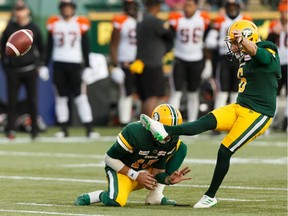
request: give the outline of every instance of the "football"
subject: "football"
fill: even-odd
[[[32,45],[33,41],[33,33],[31,30],[27,29],[22,29],[13,33],[8,39],[6,46],[5,52],[7,56],[12,57],[16,57],[25,55],[30,49]]]

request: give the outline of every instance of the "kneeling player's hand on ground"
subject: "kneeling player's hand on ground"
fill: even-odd
[[[170,178],[170,182],[171,184],[175,184],[180,182],[184,180],[190,180],[193,178],[187,177],[184,176],[189,173],[191,170],[187,167],[186,167],[180,171],[177,170],[172,173],[169,178]]]

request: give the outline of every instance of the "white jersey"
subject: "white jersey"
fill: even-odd
[[[288,63],[288,32],[284,31],[281,31],[279,38],[278,53],[279,53],[280,63],[282,65],[287,65]]]
[[[219,15],[219,16],[215,18],[215,20],[213,24],[213,29],[217,31],[219,33],[217,34],[213,34],[213,37],[217,37],[218,42],[217,43],[219,51],[219,54],[223,56],[224,54],[228,52],[228,49],[225,42],[224,41],[225,36],[227,35],[227,31],[229,27],[232,23],[236,21],[245,19],[246,20],[252,20],[250,16],[239,14],[236,18],[232,19],[230,18],[226,15]],[[210,38],[208,37],[212,34],[208,34],[207,38],[208,42],[209,40],[212,41],[216,39],[214,38]]]
[[[120,31],[120,40],[118,50],[118,61],[121,62],[131,62],[135,60],[136,56],[137,49],[136,42],[136,28],[137,20],[127,15],[119,15],[114,17],[113,22],[113,26]]]
[[[270,24],[269,29],[270,33],[274,33],[276,37],[274,42],[276,43],[280,60],[280,64],[283,65],[287,65],[288,63],[288,26],[283,26],[283,25],[280,20],[273,20]]]
[[[71,63],[82,63],[83,59],[81,40],[82,34],[87,31],[88,31],[90,27],[90,23],[88,19],[84,17],[75,16],[68,21],[65,21],[62,17],[58,16],[53,16],[49,18],[47,28],[52,34],[53,38],[53,45],[52,60],[57,61]]]
[[[198,61],[202,60],[204,56],[203,52],[203,48],[204,32],[208,28],[210,21],[208,14],[197,10],[193,16],[187,19],[182,13],[176,12],[172,12],[169,16],[169,21],[176,31],[176,35],[174,43],[174,53],[175,57],[179,58],[185,61]]]

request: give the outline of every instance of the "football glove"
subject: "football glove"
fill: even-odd
[[[131,64],[129,68],[130,68],[131,73],[141,74],[143,73],[144,65],[143,61],[142,61],[139,59],[136,60]]]
[[[123,84],[125,79],[125,74],[123,70],[121,69],[123,68],[118,67],[114,67],[113,69],[112,67],[111,74],[111,78],[115,83],[119,84]]]
[[[205,65],[201,75],[202,80],[203,79],[207,79],[211,77],[212,73],[212,63],[210,59],[208,59],[205,61]]]
[[[41,80],[45,81],[49,80],[50,76],[49,75],[49,71],[48,67],[44,66],[41,66],[40,68],[39,66],[38,73]]]

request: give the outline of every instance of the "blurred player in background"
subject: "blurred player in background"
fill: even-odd
[[[127,124],[131,121],[133,100],[133,96],[135,85],[135,79],[129,68],[130,64],[135,60],[137,48],[136,45],[136,29],[138,10],[139,6],[137,0],[123,0],[123,4],[124,14],[118,15],[115,16],[112,21],[113,23],[113,29],[111,37],[110,50],[110,58],[112,66],[111,75],[112,80],[118,84],[120,92],[118,103],[118,112],[120,124],[123,126]]]
[[[131,192],[140,189],[147,188],[150,192],[145,201],[146,204],[176,205],[175,200],[170,200],[163,195],[164,185],[171,185],[191,178],[188,178],[183,176],[191,171],[187,167],[178,172],[178,170],[187,154],[187,147],[179,138],[179,136],[174,136],[168,141],[156,141],[150,132],[145,129],[139,121],[130,123],[118,134],[116,142],[107,152],[105,156],[105,169],[109,185],[106,191],[100,190],[81,195],[74,202],[75,205],[88,205],[101,202],[107,206],[125,206]],[[177,125],[182,123],[182,117],[180,112],[170,104],[162,104],[155,108],[152,115],[154,119],[159,121],[166,125]]]
[[[257,27],[253,22],[245,20],[239,20],[234,22],[229,26],[225,40],[229,51],[227,55],[228,60],[239,60],[237,76],[240,81],[238,91],[237,102],[216,109],[204,116],[193,122],[190,122],[175,126],[165,126],[159,122],[154,120],[143,114],[140,117],[142,123],[154,136],[158,140],[162,140],[169,139],[169,136],[182,135],[195,135],[208,130],[214,130],[225,131],[228,133],[221,142],[218,152],[217,160],[212,180],[208,189],[202,197],[194,206],[194,208],[210,208],[217,204],[216,194],[229,169],[231,156],[236,152],[251,141],[265,132],[271,123],[276,109],[276,101],[278,81],[281,77],[281,69],[278,51],[276,45],[269,41],[261,41]]]
[[[281,19],[272,21],[270,25],[270,31],[267,40],[269,40],[273,42],[277,45],[280,59],[281,67],[282,77],[279,81],[278,86],[278,94],[277,101],[278,105],[280,100],[280,95],[282,87],[285,86],[286,100],[286,106],[284,112],[284,118],[280,125],[280,129],[281,129],[286,132],[287,128],[287,116],[288,112],[287,99],[287,86],[288,82],[287,78],[287,74],[288,52],[288,24],[287,20],[288,14],[288,5],[287,0],[283,0],[279,5],[278,9],[280,13],[280,18]]]
[[[186,0],[183,12],[171,12],[169,18],[170,25],[172,25],[176,33],[174,44],[174,51],[175,59],[173,71],[173,76],[171,82],[172,88],[171,86],[172,92],[170,96],[170,103],[179,109],[180,108],[181,100],[183,94],[184,86],[186,86],[188,91],[187,94],[187,109],[188,121],[193,121],[197,119],[199,110],[199,95],[198,90],[200,85],[201,79],[208,79],[212,74],[212,63],[210,59],[205,61],[205,57],[203,48],[204,46],[204,36],[208,29],[210,23],[210,19],[208,14],[197,9],[198,4],[198,0]]]
[[[18,95],[21,84],[25,86],[28,104],[28,108],[31,119],[31,137],[32,139],[36,138],[38,134],[37,121],[38,112],[37,97],[37,82],[39,65],[40,66],[44,64],[44,53],[42,36],[39,27],[34,24],[30,15],[30,10],[24,1],[18,0],[13,7],[12,17],[2,35],[1,42],[1,60],[7,79],[8,106],[7,111],[8,121],[6,131],[6,135],[10,140],[16,137],[15,126],[17,115],[17,109]],[[33,43],[32,47],[25,55],[18,57],[10,57],[6,56],[5,51],[6,43],[8,39],[12,34],[21,29],[30,29],[33,33]],[[41,77],[46,80],[49,78],[48,72]]]
[[[90,138],[96,137],[97,135],[92,129],[92,122],[93,120],[91,108],[88,100],[85,83],[82,82],[81,74],[84,65],[84,73],[91,70],[89,62],[89,46],[88,31],[90,28],[90,21],[85,17],[75,15],[76,9],[76,4],[74,0],[61,0],[59,4],[60,16],[53,16],[48,19],[47,27],[48,31],[47,54],[46,65],[49,64],[50,59],[53,61],[54,81],[56,88],[56,96],[55,107],[57,120],[61,127],[61,131],[55,134],[58,137],[68,137],[68,128],[69,114],[68,99],[72,96],[76,105],[81,122],[86,126],[86,136]]]
[[[225,0],[224,5],[225,10],[225,14],[220,13],[215,19],[214,21],[212,30],[208,32],[207,38],[207,42],[206,47],[209,49],[218,49],[219,57],[218,63],[216,66],[216,72],[215,77],[218,84],[218,92],[216,96],[215,101],[214,108],[217,108],[226,105],[230,93],[230,103],[234,103],[236,101],[238,85],[237,72],[239,66],[237,63],[228,61],[225,55],[228,51],[227,47],[223,39],[227,32],[229,25],[233,22],[239,20],[248,20],[252,21],[251,17],[247,15],[242,15],[241,10],[242,0]]]
[[[163,67],[163,57],[173,42],[174,33],[170,28],[169,23],[158,18],[157,15],[160,12],[162,0],[145,0],[145,6],[146,10],[143,16],[143,20],[137,24],[137,36],[137,51],[136,60],[131,64],[130,69],[135,73],[137,91],[142,103],[142,112],[150,115],[155,107],[161,103],[161,99],[165,96],[166,92],[165,93],[166,82],[162,67]]]

